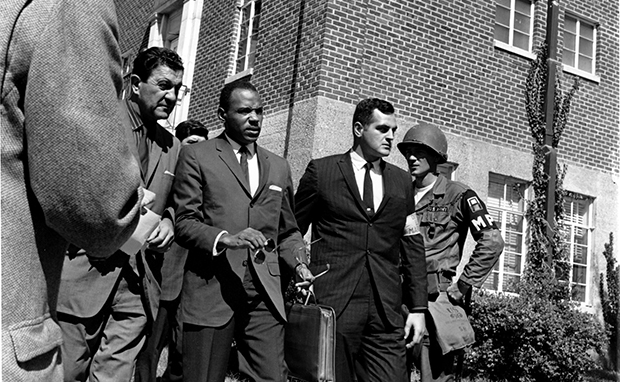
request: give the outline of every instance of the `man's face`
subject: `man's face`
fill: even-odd
[[[361,123],[356,123],[355,132],[360,138],[360,147],[366,160],[371,161],[388,156],[391,150],[394,134],[397,128],[396,118],[394,114],[385,114],[375,109],[370,120],[366,126],[361,126]]]
[[[183,70],[175,71],[168,67],[163,65],[155,68],[149,77],[145,82],[139,80],[137,76],[132,76],[132,88],[137,97],[134,98],[139,105],[142,118],[152,121],[168,118],[176,103],[178,93],[182,83]]]
[[[410,174],[416,178],[423,178],[428,174],[435,171],[437,160],[437,155],[424,146],[418,145],[410,145],[405,151],[404,155],[409,167]]]
[[[200,135],[189,135],[189,136],[182,140],[181,143],[183,145],[188,145],[204,141],[206,140],[206,138]]]
[[[218,114],[219,118],[225,122],[225,129],[227,134],[238,143],[243,145],[247,145],[256,141],[260,134],[263,117],[263,103],[258,93],[251,90],[243,89],[235,89],[231,95],[228,110],[219,109]]]

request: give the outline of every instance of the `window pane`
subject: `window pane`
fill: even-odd
[[[244,70],[245,70],[244,64],[245,60],[245,56],[240,58],[236,61],[236,73],[238,73]]]
[[[565,50],[564,51],[562,54],[562,62],[567,65],[575,67],[575,54],[572,52]]]
[[[507,231],[504,235],[505,250],[517,253],[523,253],[522,248],[522,236],[523,235]]]
[[[571,32],[574,34],[576,34],[577,29],[576,25],[576,21],[575,19],[568,16],[566,16],[565,19],[564,27],[566,31]]]
[[[511,0],[498,0],[497,3],[498,7],[501,6],[502,6],[506,8],[510,8],[511,6]]]
[[[591,25],[586,24],[582,22],[581,24],[580,22],[580,33],[581,37],[586,38],[590,40],[594,40],[594,27]]]
[[[496,11],[496,24],[500,24],[507,27],[510,25],[510,9],[505,8],[497,6]]]
[[[259,33],[259,27],[260,19],[260,15],[256,15],[253,20],[252,30],[252,34],[254,35],[258,35]]]
[[[516,11],[526,15],[529,16],[531,11],[531,2],[528,0],[515,0],[515,5]]]
[[[590,40],[584,39],[583,37],[578,41],[580,41],[579,50],[580,55],[583,55],[589,57],[593,57],[593,42]]]
[[[592,61],[591,59],[580,55],[579,58],[578,70],[579,69],[588,72],[592,73]]]
[[[571,295],[571,299],[574,301],[585,302],[585,286],[581,285],[574,285],[572,286]]]
[[[492,290],[498,290],[498,274],[494,272],[489,275],[489,276],[486,280],[483,285],[483,289],[484,288]]]
[[[587,265],[587,246],[575,245],[574,249],[573,262],[578,264]]]
[[[506,229],[518,232],[523,232],[523,226],[524,218],[522,214],[507,213],[507,218]]]
[[[515,30],[513,42],[513,46],[517,47],[524,50],[529,50],[529,35],[526,35],[516,31]]]
[[[563,46],[565,50],[568,49],[572,51],[575,51],[576,47],[576,36],[573,34],[569,33],[565,33],[564,35]]]
[[[506,252],[504,254],[504,271],[519,274],[521,273],[521,261],[522,255]]]
[[[509,29],[505,27],[500,26],[496,24],[495,28],[494,37],[495,40],[508,44],[509,42]]]
[[[529,34],[530,28],[530,18],[524,15],[517,13],[515,15],[515,19],[514,26],[515,30],[522,32],[526,34]]]
[[[584,284],[586,283],[586,269],[588,268],[581,266],[577,265],[573,265],[573,274],[572,281],[577,283]]]

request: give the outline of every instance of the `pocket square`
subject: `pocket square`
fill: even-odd
[[[282,188],[278,186],[274,185],[270,185],[269,188],[271,190],[277,191],[278,192],[282,192]]]
[[[165,169],[164,174],[169,175],[174,177],[175,175],[167,170],[166,171]]]

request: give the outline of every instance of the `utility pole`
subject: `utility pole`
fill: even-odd
[[[557,74],[557,68],[559,64],[557,60],[557,43],[559,11],[559,1],[555,0],[548,0],[546,34],[546,43],[548,52],[547,65],[548,69],[544,103],[546,128],[544,147],[543,148],[545,155],[545,173],[548,177],[548,181],[545,196],[545,209],[547,225],[547,237],[549,240],[547,250],[547,264],[551,266],[553,249],[552,242],[554,236],[555,224],[554,218],[555,214],[555,196],[557,167],[557,154],[556,150],[553,146],[554,126],[555,98],[555,86]]]

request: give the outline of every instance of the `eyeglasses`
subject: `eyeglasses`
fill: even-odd
[[[268,238],[263,247],[263,248],[259,249],[254,253],[253,258],[254,263],[258,264],[262,264],[265,260],[266,256],[265,252],[272,253],[276,251],[280,246],[275,244],[274,238]],[[319,238],[309,243],[311,245],[322,239]],[[303,262],[301,259],[297,258],[297,262]]]
[[[272,253],[277,249],[279,248],[279,245],[276,246],[275,241],[271,238],[269,238],[265,243],[263,247],[255,252],[253,256],[253,259],[254,263],[258,264],[262,264],[265,260],[266,256],[265,252]]]

